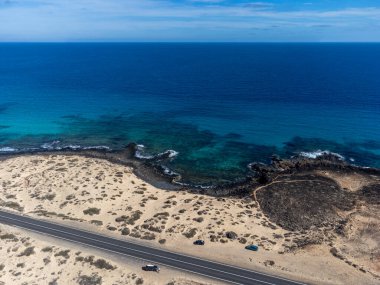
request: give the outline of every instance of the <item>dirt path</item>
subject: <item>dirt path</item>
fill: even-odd
[[[253,195],[254,199],[258,204],[258,206],[260,209],[261,210],[259,201],[258,201],[257,197],[257,193],[258,191],[263,189],[271,185],[281,183],[288,183],[305,182],[309,182],[311,181],[328,183],[322,180],[312,179],[314,180],[302,179],[287,181],[276,181],[276,179],[280,176],[276,176],[276,177],[273,181],[268,184],[261,186],[257,188],[253,191]]]

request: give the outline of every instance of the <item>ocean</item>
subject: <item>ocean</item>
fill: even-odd
[[[117,150],[134,141],[140,145],[140,155],[148,156],[172,149],[172,158],[161,163],[182,176],[183,181],[206,185],[213,183],[231,181],[247,175],[249,162],[269,162],[273,153],[285,158],[296,155],[317,156],[320,151],[330,151],[338,154],[351,163],[363,166],[380,167],[380,44],[305,44],[153,43],[0,43],[0,153],[48,149],[97,147]]]

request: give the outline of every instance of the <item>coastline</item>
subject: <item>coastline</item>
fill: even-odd
[[[344,252],[344,245],[354,242],[344,235],[335,233],[342,219],[347,216],[347,229],[353,224],[359,231],[355,236],[365,234],[361,229],[369,224],[360,222],[362,215],[378,211],[376,204],[367,203],[361,189],[380,181],[379,176],[366,173],[367,169],[357,169],[334,162],[326,165],[331,170],[309,169],[311,165],[278,161],[268,169],[263,168],[272,180],[261,184],[251,177],[245,182],[228,187],[202,189],[181,187],[167,189],[159,176],[149,176],[158,180],[155,185],[144,180],[144,176],[155,172],[140,161],[135,161],[128,150],[111,154],[103,151],[77,152],[45,152],[41,154],[32,154],[1,157],[0,166],[2,184],[1,207],[16,206],[13,210],[22,212],[37,218],[50,219],[122,238],[133,239],[171,250],[221,261],[315,284],[340,284],[346,278],[335,273],[342,272],[354,284],[363,279],[376,285],[376,269],[364,253],[360,257]],[[330,206],[321,210],[321,215],[310,221],[310,227],[305,227],[301,217],[307,213],[304,208],[297,208],[293,212],[296,216],[289,220],[278,219],[284,214],[276,212],[266,202],[271,193],[281,193],[280,200],[271,198],[275,204],[285,202],[289,194],[292,199],[301,199],[298,204],[304,205],[319,195],[315,190],[321,183],[337,195],[325,195],[317,204]],[[343,203],[338,216],[335,210],[335,204],[347,196],[345,192],[355,194],[361,205],[366,207],[359,211]],[[305,203],[300,193],[286,193],[289,183],[310,192]],[[253,255],[244,249],[244,244],[259,243],[261,250]],[[206,250],[194,247],[191,242],[198,237],[207,241]],[[299,184],[300,178],[317,182],[313,184]],[[332,247],[337,249],[342,259],[331,254]],[[254,196],[252,191],[261,187],[259,198]],[[317,165],[326,166],[322,159]],[[321,271],[325,272],[325,277],[318,276]],[[272,188],[279,184],[282,189]]]
[[[44,156],[55,155],[77,155],[89,158],[103,159],[113,163],[133,168],[133,171],[136,176],[158,188],[166,190],[178,190],[185,189],[196,193],[200,193],[217,197],[222,196],[243,196],[249,194],[252,187],[257,187],[268,182],[277,175],[282,174],[288,174],[306,171],[329,170],[338,171],[357,172],[370,175],[380,175],[380,168],[359,166],[345,160],[341,155],[325,151],[316,151],[317,155],[310,155],[305,153],[301,153],[290,158],[281,158],[273,154],[269,164],[258,162],[252,162],[247,165],[248,174],[243,177],[237,177],[231,181],[207,185],[201,185],[190,183],[182,183],[180,174],[165,168],[160,162],[172,158],[172,151],[170,150],[164,152],[156,155],[145,156],[138,153],[141,150],[139,145],[135,143],[130,143],[122,149],[118,150],[113,150],[105,146],[84,147],[84,148],[67,147],[60,149],[49,148],[10,152],[0,152],[0,161],[10,158],[21,156],[27,156],[40,155]]]
[[[135,175],[156,187],[164,189],[177,189],[181,186],[173,184],[173,178],[157,171],[154,167],[135,157],[135,152],[134,147],[137,144],[131,144],[122,150],[111,150],[104,148],[74,149],[69,149],[71,148],[60,150],[48,149],[44,150],[40,149],[33,151],[21,151],[13,153],[0,153],[0,161],[21,156],[30,156],[39,155],[43,156],[56,155],[79,155],[87,158],[102,159],[116,164],[134,168]]]

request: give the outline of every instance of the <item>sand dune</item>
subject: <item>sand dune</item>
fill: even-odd
[[[218,198],[196,194],[185,191],[169,191],[156,188],[135,176],[130,168],[103,160],[83,157],[58,155],[40,156],[35,155],[11,158],[0,162],[0,206],[9,210],[19,211],[34,217],[56,220],[121,238],[132,239],[158,247],[203,257],[273,274],[317,284],[378,284],[380,272],[377,261],[379,256],[369,256],[368,251],[379,253],[378,218],[374,216],[368,220],[368,210],[363,208],[361,213],[352,211],[351,224],[357,226],[350,229],[350,234],[338,235],[332,232],[301,230],[287,230],[277,225],[264,214],[254,196],[243,198]],[[356,191],[367,184],[356,177],[338,179],[341,175],[322,173],[337,181],[338,186],[353,185],[348,191]],[[260,248],[259,252],[250,252],[243,249],[246,244],[258,244]],[[207,242],[204,247],[195,247],[191,243],[199,237]],[[360,245],[362,238],[366,238],[368,242]],[[113,276],[117,276],[119,271],[114,271]],[[377,205],[370,206],[377,211]]]

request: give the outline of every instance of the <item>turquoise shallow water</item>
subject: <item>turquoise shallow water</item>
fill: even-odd
[[[165,162],[166,166],[182,174],[184,181],[207,184],[214,181],[231,180],[247,174],[247,163],[254,161],[268,162],[272,153],[287,157],[303,152],[327,150],[341,154],[348,160],[360,165],[380,167],[380,45],[374,44],[0,44],[0,151],[4,153],[23,149],[56,148],[67,146],[105,146],[116,150],[131,142],[143,143],[145,155],[172,149],[180,153],[170,161]]]

